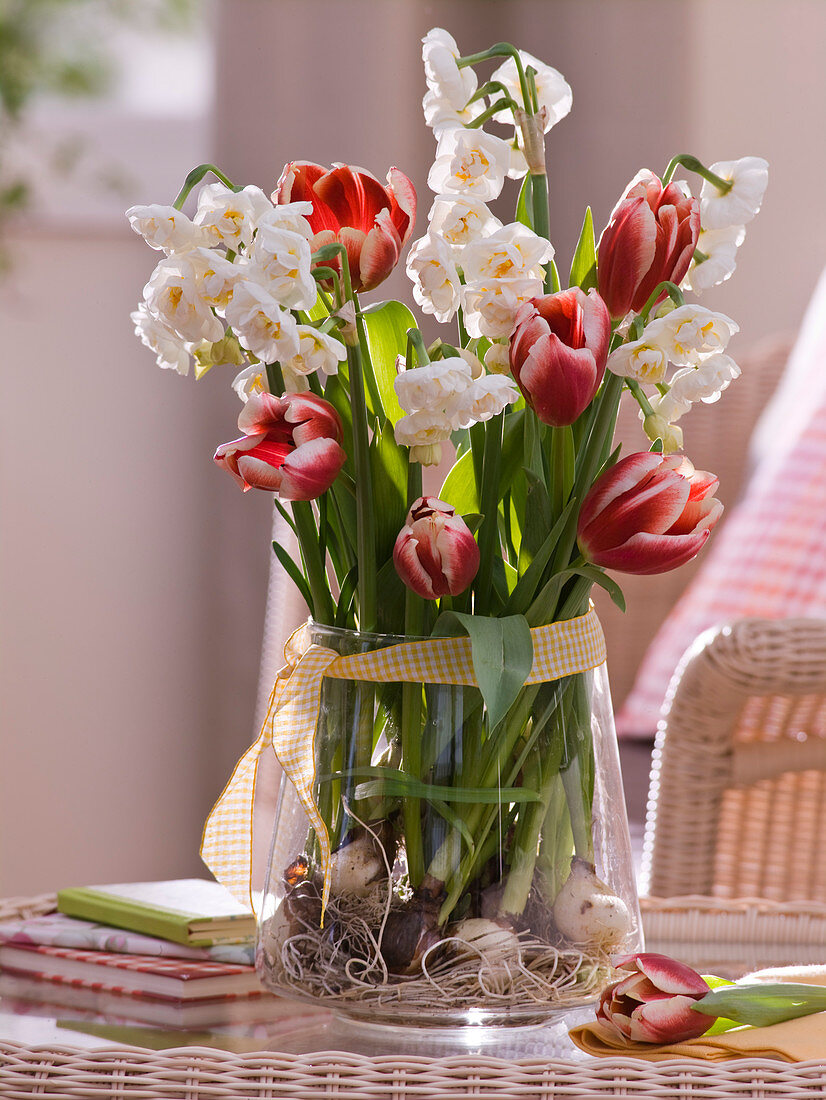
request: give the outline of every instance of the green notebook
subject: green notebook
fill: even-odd
[[[66,889],[58,893],[57,908],[64,914],[150,935],[195,947],[244,942],[255,933],[255,915],[241,904],[219,883],[207,880],[187,879],[154,882],[118,884]]]

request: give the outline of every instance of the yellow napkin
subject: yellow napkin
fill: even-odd
[[[569,1033],[571,1040],[583,1051],[596,1056],[632,1056],[655,1062],[681,1057],[695,1058],[715,1062],[747,1057],[760,1057],[792,1062],[826,1059],[826,1012],[821,1012],[761,1028],[745,1026],[717,1035],[705,1035],[698,1038],[668,1045],[648,1044],[629,1040],[597,1021],[574,1028]],[[771,982],[784,981],[826,985],[826,965],[818,966],[773,969],[755,972],[742,980]]]

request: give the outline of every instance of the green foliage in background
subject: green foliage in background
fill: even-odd
[[[8,257],[2,245],[2,235],[9,216],[25,208],[31,197],[31,180],[8,165],[8,141],[25,126],[29,109],[37,102],[50,98],[65,100],[100,97],[111,87],[116,71],[107,51],[105,29],[123,23],[147,31],[180,31],[190,25],[201,0],[0,0],[0,265],[7,266]]]

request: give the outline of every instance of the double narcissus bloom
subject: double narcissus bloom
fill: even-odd
[[[341,243],[346,247],[353,291],[371,290],[384,281],[399,261],[401,250],[412,232],[416,210],[416,192],[410,180],[396,168],[389,169],[386,186],[364,169],[338,164],[329,169],[311,162],[294,161],[287,164],[278,182],[274,198],[278,204],[308,201],[312,203],[312,213],[306,217],[314,233],[311,244],[314,252],[326,244]],[[337,261],[329,261],[325,266],[338,267]]]
[[[655,574],[676,568],[693,558],[704,544],[724,508],[713,496],[719,480],[710,473],[695,470],[692,464],[682,456],[643,452],[621,459],[598,478],[584,500],[578,523],[578,542],[584,556],[596,565],[632,574]]]
[[[433,497],[420,497],[410,508],[405,526],[398,535],[394,548],[393,557],[396,570],[405,585],[422,598],[433,600],[445,595],[458,595],[466,589],[478,571],[480,559],[479,549],[471,531],[452,506]]]
[[[621,319],[631,310],[640,312],[659,282],[670,281],[679,284],[687,272],[696,248],[700,229],[700,205],[698,200],[690,196],[679,183],[671,182],[665,188],[657,175],[643,169],[630,184],[612,213],[608,224],[601,235],[598,248],[598,287],[612,318]]]
[[[526,400],[541,421],[556,427],[572,424],[594,398],[604,375],[611,333],[610,316],[601,298],[594,290],[586,294],[579,288],[575,287],[565,291],[532,299],[519,307],[510,341],[510,363],[513,374]]]
[[[241,438],[220,446],[214,456],[215,462],[233,475],[245,491],[251,488],[277,492],[284,500],[310,500],[318,497],[331,486],[346,460],[346,455],[340,444],[343,436],[341,420],[332,405],[312,393],[286,394],[281,398],[262,391],[251,395],[239,415],[238,427],[244,434]]]
[[[610,986],[602,993],[596,1015],[602,1024],[633,1041],[665,1044],[684,1041],[704,1034],[714,1022],[713,1018],[693,1009],[692,1005],[712,991],[700,975],[690,967],[667,956],[654,953],[639,953],[614,959],[617,968],[631,972],[628,976]]]

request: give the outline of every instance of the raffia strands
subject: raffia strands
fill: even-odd
[[[252,906],[252,818],[258,760],[272,747],[294,787],[318,839],[323,880],[322,914],[328,905],[330,845],[326,827],[313,799],[315,738],[323,677],[376,682],[440,683],[472,686],[476,684],[469,638],[449,638],[403,643],[367,653],[343,657],[328,648],[310,644],[306,625],[292,634],[285,647],[286,666],[279,671],[259,738],[243,756],[206,822],[200,855],[216,877],[241,901]],[[531,630],[534,651],[533,666],[525,683],[544,683],[594,668],[605,661],[605,638],[593,607],[584,615]]]

